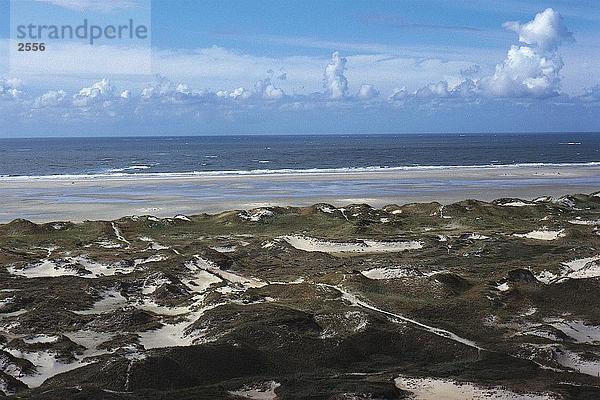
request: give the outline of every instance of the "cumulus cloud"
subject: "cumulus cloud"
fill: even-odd
[[[416,97],[424,98],[439,97],[449,97],[450,93],[449,86],[447,81],[442,81],[430,84],[422,88],[418,89],[415,93]]]
[[[337,51],[332,54],[330,63],[326,66],[325,70],[323,83],[327,94],[331,99],[341,99],[348,96],[348,81],[345,74],[347,59],[343,57]]]
[[[537,14],[532,21],[522,24],[516,21],[509,21],[503,24],[503,28],[516,32],[519,36],[519,41],[528,45],[534,46],[542,51],[546,51],[555,50],[564,41],[574,41],[573,33],[567,29],[560,14],[551,8],[547,9]]]
[[[512,46],[508,53],[506,58],[501,64],[497,65],[494,74],[481,80],[481,87],[491,95],[502,97],[548,97],[558,95],[560,88],[560,72],[564,65],[560,56],[555,53],[542,53],[537,49],[526,46]]]
[[[366,100],[372,99],[378,97],[380,93],[379,92],[374,85],[366,84],[362,84],[358,91],[357,96],[359,99]]]
[[[146,101],[155,101],[161,103],[180,103],[200,99],[206,95],[206,91],[193,91],[187,84],[181,83],[174,83],[165,77],[157,76],[155,81],[147,85],[142,89],[140,97]]]
[[[564,42],[574,40],[573,35],[564,25],[561,15],[549,7],[535,16],[533,20],[523,24],[516,22],[508,22],[503,25],[506,29],[516,32],[522,45],[514,45],[509,49],[506,57],[501,63],[497,64],[492,74],[476,79],[475,75],[480,74],[480,65],[474,65],[459,72],[464,79],[454,86],[445,80],[429,84],[415,91],[411,96],[417,98],[425,99],[430,98],[448,98],[482,96],[508,98],[545,98],[560,95],[561,73],[564,63],[558,52],[559,45]],[[407,97],[406,93],[395,93],[388,98],[391,102]]]
[[[314,85],[311,92],[304,90],[305,81],[297,81],[297,76],[306,77],[291,65],[281,67],[276,71],[268,64],[277,65],[273,59],[263,59],[259,65],[267,73],[246,75],[244,65],[254,65],[253,59],[235,54],[240,75],[232,75],[231,80],[210,82],[218,87],[228,87],[236,89],[194,89],[186,83],[173,81],[161,76],[145,86],[120,89],[113,86],[108,79],[102,79],[72,93],[56,88],[32,100],[21,99],[20,82],[16,80],[0,80],[0,99],[9,98],[18,101],[2,102],[9,107],[22,106],[22,115],[30,115],[31,109],[48,109],[46,115],[80,118],[110,117],[114,120],[128,121],[135,118],[181,121],[183,117],[197,118],[201,115],[215,116],[217,113],[225,118],[241,115],[255,115],[256,111],[289,113],[315,112],[322,110],[351,113],[353,106],[381,110],[440,105],[480,104],[490,98],[501,97],[508,102],[514,98],[544,99],[559,94],[563,62],[558,52],[559,44],[572,39],[572,35],[563,24],[559,14],[549,9],[540,13],[530,22],[504,24],[507,28],[518,33],[520,44],[511,47],[505,59],[497,65],[493,73],[486,76],[478,63],[466,62],[454,64],[450,73],[430,73],[431,59],[418,64],[424,71],[422,77],[433,78],[431,83],[423,86],[426,80],[420,79],[416,82],[409,77],[401,77],[405,64],[398,64],[396,58],[368,55],[341,56],[339,52],[333,52],[329,60],[313,66],[314,59],[310,59],[311,78]],[[592,88],[580,97],[563,97],[574,102],[596,102],[600,97],[598,88]],[[389,89],[382,96],[378,88],[391,88],[393,83],[406,83],[411,88],[402,87],[390,93]],[[210,53],[228,60],[231,54],[215,47]],[[319,76],[322,72],[324,92],[318,88]],[[289,59],[300,64],[307,62],[304,57]],[[367,67],[375,63],[382,69],[371,71]],[[395,70],[399,77],[391,81],[389,77]],[[356,86],[350,87],[348,75]],[[348,58],[353,68],[348,71]],[[191,85],[205,85],[192,81]]]
[[[103,79],[94,83],[89,87],[82,88],[78,93],[73,96],[73,105],[81,107],[86,107],[94,104],[107,102],[112,100],[115,98],[116,90],[110,83],[108,79]]]
[[[18,79],[14,78],[7,79],[0,79],[0,98],[5,99],[13,100],[18,98],[24,93],[20,89],[22,86],[22,81]]]
[[[476,96],[478,91],[476,82],[470,79],[467,79],[452,87],[447,81],[440,81],[436,83],[433,83],[419,89],[414,93],[414,97],[423,99],[434,98],[466,98]]]
[[[389,102],[393,102],[407,99],[409,97],[409,93],[406,87],[401,87],[403,88],[395,88],[390,96],[388,96],[388,100]]]
[[[242,87],[240,87],[230,92],[225,90],[221,90],[216,92],[216,96],[220,98],[230,98],[236,100],[244,100],[248,99],[252,96],[252,92]]]
[[[282,89],[275,86],[270,77],[260,80],[255,83],[253,92],[243,87],[240,87],[232,91],[222,90],[217,91],[215,94],[218,98],[224,99],[243,100],[248,100],[252,98],[263,100],[278,100],[285,97],[285,93]],[[272,71],[267,71],[271,74],[272,74]]]
[[[520,46],[513,45],[509,50],[507,56],[503,62],[497,65],[492,75],[481,79],[480,86],[488,95],[503,97],[534,97],[541,98],[555,96],[560,93],[561,70],[564,64],[558,52],[558,46],[564,41],[573,40],[573,34],[564,26],[561,15],[550,8],[538,13],[533,20],[523,24],[516,22],[505,23],[504,27],[519,34],[519,41],[525,44]]]
[[[479,95],[479,90],[477,86],[477,82],[471,79],[466,79],[450,89],[452,94],[452,95],[460,97],[473,97]]]
[[[465,113],[461,120],[467,125],[479,118],[469,118],[477,115],[491,120],[503,110],[509,110],[509,117],[518,119],[522,117],[522,107],[510,99],[494,99],[483,97],[476,82],[469,79],[456,83],[441,81],[411,92],[405,88],[395,89],[390,97],[375,96],[377,90],[373,85],[363,84],[355,94],[338,101],[333,101],[319,92],[306,95],[288,94],[273,102],[268,80],[262,80],[257,90],[240,87],[232,91],[196,90],[184,83],[176,83],[159,76],[155,81],[142,88],[127,89],[114,86],[106,79],[94,82],[75,92],[54,89],[31,101],[26,96],[16,101],[0,101],[0,114],[7,120],[12,117],[20,124],[30,123],[56,132],[94,129],[102,134],[108,126],[117,128],[140,127],[158,133],[172,132],[174,128],[196,132],[245,132],[250,122],[273,120],[289,122],[292,130],[306,122],[312,129],[323,130],[356,128],[355,124],[348,121],[360,121],[366,129],[388,129],[398,123],[403,125],[409,117],[416,121],[412,128],[424,129],[420,117],[429,121],[428,130],[438,125],[430,123],[433,114],[442,122],[442,116],[451,118],[461,112]],[[600,89],[592,88],[580,97],[562,97],[560,104],[569,104],[561,110],[578,110],[596,127],[597,121],[590,115],[597,111]],[[527,104],[538,109],[538,117],[556,112],[558,106],[555,101],[530,99]],[[338,119],[347,122],[346,126],[328,123]],[[498,129],[507,127],[500,122]],[[577,103],[582,107],[571,107]],[[382,122],[374,128],[376,121]]]
[[[523,24],[516,22],[508,22],[503,25],[506,29],[516,32],[522,45],[514,45],[509,49],[506,57],[501,63],[497,64],[492,74],[477,79],[473,76],[480,73],[480,67],[475,65],[460,72],[464,79],[458,84],[452,87],[446,80],[430,84],[415,91],[413,95],[418,98],[437,98],[482,96],[508,98],[544,98],[556,96],[560,93],[561,73],[564,63],[558,52],[559,45],[564,42],[574,40],[573,35],[564,25],[561,15],[549,7],[535,16],[533,20]],[[398,96],[392,95],[389,100],[394,101]]]
[[[54,91],[56,90],[52,90],[45,93],[34,100],[33,108],[37,108],[56,107],[68,104],[68,97],[66,92],[62,90]]]
[[[410,93],[405,87],[394,89],[393,93],[387,98],[388,102],[393,103],[417,100],[426,101],[434,99],[454,98],[469,99],[478,96],[480,92],[477,86],[477,82],[471,79],[466,79],[452,86],[446,81],[444,80],[429,84]]]
[[[283,90],[276,87],[272,82],[270,77],[257,81],[255,84],[255,91],[257,95],[261,98],[268,100],[275,100],[283,98],[285,94]]]

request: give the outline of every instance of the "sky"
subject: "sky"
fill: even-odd
[[[0,137],[243,134],[352,134],[448,132],[549,132],[600,131],[600,5],[594,0],[565,1],[469,0],[352,0],[228,1],[156,0],[0,0]],[[45,52],[17,52],[18,43],[39,41],[16,36],[18,25],[78,25],[85,21],[103,27],[131,22],[148,27],[148,37],[97,41],[44,38]]]

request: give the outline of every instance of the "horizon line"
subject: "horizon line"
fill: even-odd
[[[40,136],[10,136],[0,137],[0,140],[21,139],[114,139],[137,138],[179,138],[202,137],[280,137],[323,136],[393,136],[416,135],[505,135],[518,134],[525,135],[548,134],[600,134],[600,131],[526,131],[522,132],[516,131],[478,132],[473,131],[471,132],[414,132],[392,133],[252,133],[228,134],[218,133],[212,134],[208,133],[198,134],[189,134],[177,135],[161,134],[157,135],[153,134],[144,135],[140,134],[107,136],[100,135],[78,136],[73,136],[69,135],[63,136],[56,135]]]

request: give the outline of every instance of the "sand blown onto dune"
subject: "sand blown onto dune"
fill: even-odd
[[[313,238],[296,235],[283,237],[282,239],[297,249],[309,252],[340,253],[375,253],[398,252],[419,249],[423,247],[422,243],[418,241],[384,241],[362,240],[355,242],[337,242],[325,241]]]

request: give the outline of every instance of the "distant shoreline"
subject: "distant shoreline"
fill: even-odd
[[[592,193],[600,191],[600,163],[585,164],[489,166],[441,168],[415,168],[308,172],[268,173],[218,175],[201,174],[157,176],[153,174],[84,178],[78,177],[60,178],[46,177],[37,179],[21,178],[0,178],[0,223],[22,217],[37,222],[57,221],[110,220],[130,215],[153,215],[159,217],[171,217],[177,214],[189,215],[268,206],[306,206],[321,202],[341,206],[353,203],[367,203],[375,207],[381,207],[387,204],[399,204],[436,201],[445,204],[471,198],[487,201],[506,197],[530,200],[542,196],[559,196],[576,193]]]
[[[600,131],[596,130],[570,131],[572,130],[554,131],[513,131],[467,131],[463,132],[449,131],[400,132],[376,133],[337,133],[333,132],[317,133],[254,133],[216,134],[206,133],[194,135],[150,135],[146,133],[127,135],[100,135],[88,136],[59,134],[44,136],[27,136],[13,135],[0,137],[0,141],[5,140],[31,140],[94,139],[162,139],[210,137],[208,138],[235,137],[323,137],[331,136],[335,137],[354,136],[372,137],[391,136],[421,136],[426,135],[449,136],[506,135],[535,135],[539,134],[550,135],[581,134],[585,135],[590,134],[600,134]]]
[[[285,177],[302,176],[314,176],[339,174],[343,176],[363,173],[374,174],[406,172],[454,171],[467,172],[471,170],[479,171],[492,170],[509,170],[513,172],[517,169],[560,169],[576,167],[580,168],[595,167],[600,167],[600,161],[579,163],[574,162],[564,163],[526,163],[504,164],[460,165],[425,165],[386,167],[375,166],[367,167],[323,168],[295,169],[269,169],[235,170],[181,172],[126,173],[124,172],[88,174],[83,174],[4,176],[0,174],[0,182],[41,181],[84,181],[107,180],[154,180],[189,179],[215,177],[232,177],[241,176],[258,177],[265,176],[270,177],[281,176]],[[135,166],[129,168],[144,170],[145,166]]]

